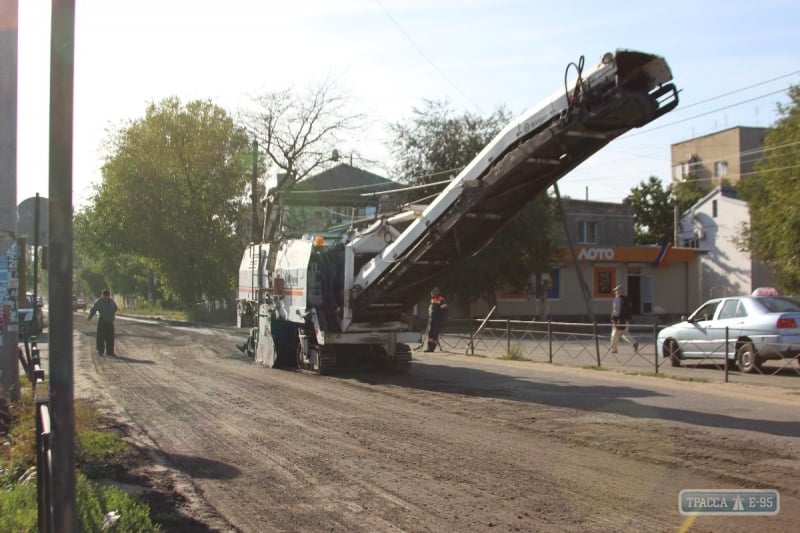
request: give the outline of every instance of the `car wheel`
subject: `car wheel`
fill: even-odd
[[[737,351],[737,363],[740,371],[747,373],[753,373],[761,368],[762,360],[751,342],[746,342],[741,344]]]
[[[671,366],[674,367],[681,367],[680,350],[676,341],[672,339],[670,339],[665,342],[664,349],[664,353],[669,357]]]

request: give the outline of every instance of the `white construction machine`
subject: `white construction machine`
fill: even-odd
[[[633,128],[644,126],[678,106],[678,95],[668,63],[659,56],[634,51],[622,50],[605,54],[597,65],[584,74],[582,60],[575,66],[577,81],[556,92],[552,97],[513,120],[420,212],[377,217],[367,228],[333,236],[313,235],[295,238],[280,234],[281,184],[264,202],[267,216],[264,242],[249,245],[240,264],[238,325],[252,327],[247,350],[257,363],[270,367],[286,366],[326,374],[353,361],[365,361],[395,372],[408,372],[413,354],[408,344],[418,344],[422,334],[414,329],[413,308],[456,263],[477,252],[521,210],[563,176],[614,139]]]

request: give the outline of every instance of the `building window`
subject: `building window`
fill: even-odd
[[[612,268],[595,268],[594,275],[594,298],[610,298],[614,296],[613,289],[616,285],[616,269]]]
[[[712,200],[712,216],[713,218],[717,218],[718,214],[718,201],[716,200]]]
[[[578,236],[577,240],[578,244],[597,244],[597,221],[578,221]]]
[[[560,273],[559,269],[554,269],[547,273],[536,273],[534,277],[535,288],[534,289],[535,298],[538,300],[542,300],[544,294],[546,293],[546,299],[551,300],[560,299]]]
[[[692,169],[692,165],[696,163],[698,160],[697,156],[692,155],[685,161],[678,163],[672,167],[673,173],[673,180],[680,181],[688,177],[691,173]]]
[[[727,175],[728,167],[727,161],[717,161],[715,164],[715,177],[721,178]]]

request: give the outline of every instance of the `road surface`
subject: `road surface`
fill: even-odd
[[[184,326],[119,318],[117,322],[117,357],[97,357],[94,348],[94,323],[75,319],[75,397],[90,399],[139,432],[132,436],[175,481],[190,514],[214,531],[339,531],[344,532],[425,531],[742,531],[779,532],[795,530],[800,520],[800,396],[793,390],[735,384],[695,383],[536,363],[498,360],[440,353],[417,353],[409,375],[391,375],[355,370],[332,377],[258,367],[234,348],[244,338],[240,330]],[[682,516],[678,509],[678,492],[691,489],[778,489],[782,498],[777,516]]]

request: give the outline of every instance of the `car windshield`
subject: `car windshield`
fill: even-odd
[[[785,297],[771,297],[761,297],[754,299],[770,312],[800,312],[800,303],[792,299]]]

